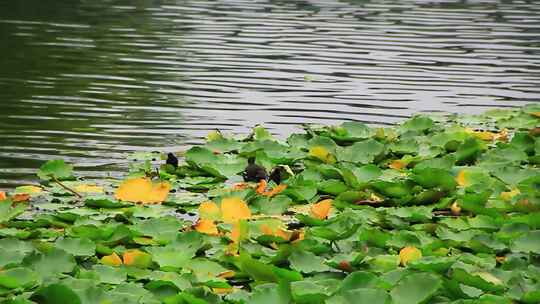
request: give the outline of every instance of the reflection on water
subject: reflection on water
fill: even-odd
[[[333,123],[346,120],[356,120],[372,123],[394,123],[419,111],[479,112],[493,106],[515,106],[540,100],[540,1],[357,1],[190,0],[22,0],[0,1],[0,187],[27,182],[36,167],[47,159],[62,157],[76,163],[90,175],[101,176],[101,170],[122,167],[125,162],[125,152],[137,150],[176,150],[199,141],[208,131],[216,128],[233,132],[246,132],[253,124],[262,123],[280,136],[295,130],[300,122]]]

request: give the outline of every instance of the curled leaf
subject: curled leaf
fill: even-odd
[[[413,246],[409,246],[402,248],[399,253],[400,261],[400,265],[405,266],[406,266],[408,262],[414,261],[419,259],[423,256],[422,255],[421,251],[417,248]]]
[[[150,266],[152,262],[151,256],[147,253],[139,250],[137,249],[131,249],[124,252],[122,257],[124,265],[140,267],[141,268],[146,268]]]
[[[451,206],[450,208],[451,212],[454,216],[459,216],[461,213],[462,208],[461,208],[457,202],[456,200]]]
[[[167,197],[170,190],[170,184],[167,182],[153,183],[149,178],[137,178],[133,179],[129,179],[123,182],[116,191],[115,198],[122,201],[127,201],[136,203],[155,204],[163,202]]]
[[[325,199],[313,205],[310,210],[310,215],[315,218],[320,219],[322,220],[327,218],[331,209],[333,201],[332,199]]]
[[[236,275],[234,271],[230,270],[229,270],[219,273],[217,277],[220,278],[225,279],[234,277]]]
[[[102,264],[110,266],[118,266],[122,265],[122,261],[120,257],[114,252],[110,255],[104,256],[100,260]]]

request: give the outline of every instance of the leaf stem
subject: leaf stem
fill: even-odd
[[[77,192],[64,184],[57,179],[57,178],[53,176],[53,180],[60,186],[66,190],[72,193],[78,197],[79,199],[82,198],[82,195]]]

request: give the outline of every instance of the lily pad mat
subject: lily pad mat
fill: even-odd
[[[442,303],[540,303],[540,105],[533,104],[517,109],[493,110],[480,115],[416,116],[393,128],[371,128],[359,122],[347,122],[337,126],[306,126],[304,134],[291,134],[286,141],[275,140],[263,127],[256,127],[248,137],[228,137],[218,132],[210,133],[207,144],[187,150],[176,169],[173,165],[158,165],[151,160],[162,157],[155,153],[139,153],[127,179],[146,177],[150,193],[143,193],[148,204],[134,204],[117,195],[118,181],[103,185],[91,185],[73,176],[72,167],[59,160],[47,163],[39,173],[44,185],[20,187],[0,198],[0,258],[0,303],[383,303],[387,304]],[[249,157],[255,157],[257,164],[269,170],[278,166],[286,167],[279,186],[271,182],[262,190],[251,184],[238,184]]]

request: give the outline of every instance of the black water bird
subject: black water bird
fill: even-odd
[[[242,174],[243,177],[245,182],[258,182],[261,180],[268,180],[268,176],[267,172],[265,168],[256,164],[255,163],[255,158],[251,156],[248,160],[248,164],[243,173]]]
[[[288,173],[285,167],[281,166],[276,166],[271,172],[269,178],[272,181],[276,184],[279,185],[284,178],[288,175]]]
[[[178,168],[178,162],[179,162],[177,157],[172,153],[168,153],[167,157],[166,164],[172,165],[174,168]]]

